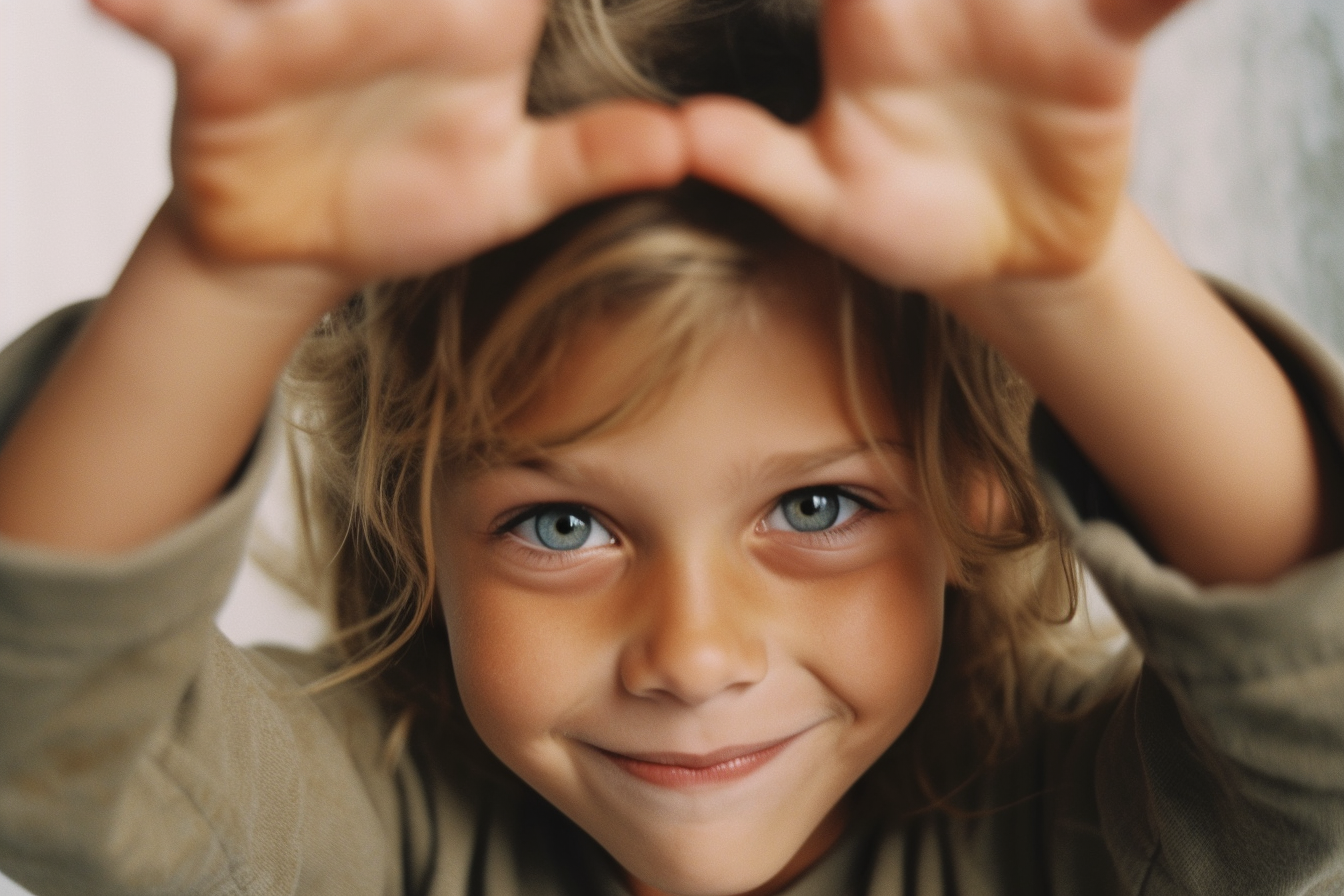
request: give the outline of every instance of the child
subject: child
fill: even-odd
[[[543,11],[536,3],[102,0],[101,7],[169,49],[180,70],[174,192],[111,293],[81,325],[68,313],[24,338],[3,357],[0,542],[0,860],[36,893],[1012,893],[1337,892],[1344,883],[1344,765],[1339,577],[1333,481],[1344,409],[1335,365],[1278,318],[1228,291],[1245,323],[1176,261],[1121,197],[1135,45],[1173,3],[834,1],[823,9],[820,105],[808,116],[807,10],[785,4],[716,8],[651,0],[555,6],[526,98],[539,114],[624,95],[536,121],[523,112]],[[309,435],[307,506],[344,632],[338,650],[317,657],[235,650],[212,630],[277,428],[263,419],[279,373],[313,325],[293,370]],[[1027,383],[1043,401],[1031,438],[1053,510],[1145,652],[1139,674],[1121,659],[1080,683],[1052,648],[1073,601],[1055,530],[1029,473]],[[802,123],[787,126],[741,98],[699,96],[672,110],[651,100],[726,84]],[[799,74],[781,99],[762,87],[774,70]],[[688,173],[747,197],[776,218],[692,181]],[[653,191],[585,205],[540,226],[568,206],[632,188]]]

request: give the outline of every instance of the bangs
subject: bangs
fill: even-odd
[[[464,288],[448,299],[448,316],[465,322],[459,350],[451,369],[441,457],[447,471],[466,473],[601,434],[638,418],[698,367],[725,330],[748,315],[759,299],[763,280],[797,239],[760,212],[724,197],[713,229],[683,213],[663,195],[626,201],[588,221],[563,218],[531,238],[474,261],[466,274]],[[520,418],[557,387],[562,364],[598,332],[621,341],[627,355],[612,376],[621,380],[620,397],[604,412],[570,430],[548,435],[543,442],[521,441],[509,435]],[[531,271],[519,276],[519,258],[536,257],[552,241],[561,246]],[[519,282],[506,303],[498,299],[509,277]]]
[[[917,489],[944,541],[957,585],[949,588],[943,664],[927,705],[897,746],[905,758],[877,776],[902,781],[927,796],[946,792],[968,769],[985,768],[1017,741],[1023,722],[1047,708],[1051,676],[1074,651],[1063,625],[1077,604],[1074,568],[1036,488],[1026,433],[1034,396],[999,355],[926,297],[879,284],[792,234],[762,210],[703,184],[689,183],[672,190],[607,200],[570,212],[534,234],[432,276],[370,288],[328,318],[296,357],[288,382],[312,449],[299,472],[301,510],[317,580],[328,583],[339,651],[349,661],[322,686],[368,675],[403,734],[415,719],[416,737],[469,757],[474,768],[499,769],[467,724],[456,689],[436,587],[433,497],[444,481],[541,455],[638,421],[698,370],[728,332],[777,312],[801,315],[832,341],[843,368],[848,406],[869,442],[874,441],[862,395],[886,400],[914,469]],[[526,437],[528,416],[563,399],[568,365],[615,343],[616,362],[584,418]],[[967,494],[984,481],[995,484],[1001,524],[990,527],[968,510]]]

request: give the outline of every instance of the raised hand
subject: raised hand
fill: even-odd
[[[177,65],[179,94],[173,141],[175,191],[171,208],[204,252],[227,261],[317,263],[355,280],[428,271],[531,230],[565,207],[608,192],[674,183],[684,174],[683,136],[673,112],[648,103],[616,101],[543,122],[529,119],[523,109],[529,69],[545,14],[545,0],[93,0],[99,8],[165,49]]]
[[[174,190],[114,286],[34,399],[0,451],[0,532],[16,540],[85,552],[120,551],[146,543],[208,507],[230,480],[252,443],[281,370],[311,325],[364,281],[430,271],[531,230],[565,207],[607,192],[675,183],[686,170],[684,130],[675,112],[649,103],[612,103],[541,122],[527,117],[524,104],[530,67],[546,10],[545,0],[95,0],[98,7],[169,51],[180,82],[173,137]]]
[[[787,127],[746,102],[722,97],[699,97],[685,105],[693,172],[766,206],[806,237],[842,255],[882,281],[929,292],[997,348],[1022,373],[1112,487],[1168,562],[1203,582],[1265,581],[1319,550],[1328,529],[1322,481],[1305,418],[1283,373],[1247,330],[1122,199],[1130,143],[1131,95],[1140,39],[1182,0],[826,0],[822,18],[823,94],[815,116],[798,128]]]
[[[818,112],[801,127],[787,128],[753,105],[726,97],[700,97],[686,104],[694,173],[767,206],[803,235],[839,253],[885,282],[940,292],[1015,276],[1054,275],[1076,272],[1097,257],[1112,229],[1127,169],[1131,120],[1131,93],[1139,40],[1181,0],[830,0],[823,8],[822,45],[825,85]]]

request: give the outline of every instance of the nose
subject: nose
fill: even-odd
[[[767,670],[767,649],[760,630],[758,602],[754,600],[748,574],[734,574],[719,563],[717,570],[707,565],[670,561],[648,571],[635,598],[639,605],[638,619],[621,653],[619,671],[622,686],[630,694],[646,698],[672,700],[688,705],[700,705],[722,693],[744,689],[763,680]]]

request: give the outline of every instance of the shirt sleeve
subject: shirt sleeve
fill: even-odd
[[[1040,414],[1033,427],[1033,446],[1042,469],[1043,485],[1074,547],[1144,655],[1143,673],[1108,719],[1093,767],[1101,832],[1127,892],[1138,894],[1337,894],[1344,891],[1344,551],[1321,557],[1266,585],[1201,587],[1159,561],[1134,533],[1117,501],[1050,418]],[[1344,374],[1330,354],[1284,316],[1225,284],[1214,284],[1288,372],[1317,428],[1323,460],[1338,483],[1340,445],[1344,443]]]
[[[400,869],[385,857],[397,855],[395,788],[389,773],[384,787],[349,748],[350,737],[331,721],[344,713],[353,728],[369,728],[377,710],[352,698],[334,710],[303,694],[289,670],[267,655],[238,649],[222,637],[212,622],[239,568],[251,517],[281,438],[275,419],[268,422],[230,490],[201,516],[144,548],[116,557],[71,556],[0,540],[0,865],[14,880],[42,894],[148,894],[395,893]],[[0,355],[0,440],[88,310],[76,307],[49,318]]]

